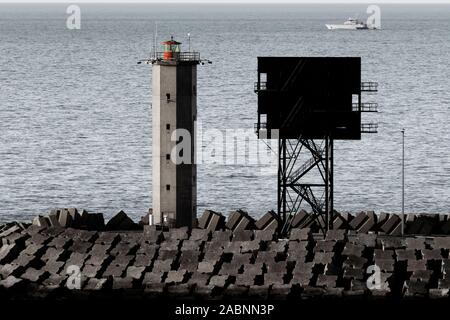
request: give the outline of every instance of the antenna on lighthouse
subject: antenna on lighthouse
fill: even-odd
[[[188,52],[191,52],[191,37],[190,39],[191,34],[189,33],[187,33],[188,39]]]
[[[156,53],[157,51],[157,21],[155,21],[154,39],[153,48],[153,54],[156,59],[157,53]]]

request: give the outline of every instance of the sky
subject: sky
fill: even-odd
[[[47,0],[43,1],[37,0],[0,0],[0,3],[69,3],[73,4],[86,3],[159,3],[284,3],[297,4],[312,3],[316,4],[319,3],[342,4],[342,3],[355,4],[361,3],[368,4],[376,4],[381,3],[386,4],[390,3],[401,4],[419,3],[424,4],[430,4],[434,3],[445,4],[450,4],[450,0],[432,0],[428,1],[424,0],[376,0],[372,1],[366,0],[278,0],[220,0],[216,1],[212,0],[134,0],[130,1],[118,0],[94,0],[96,1],[88,0]]]

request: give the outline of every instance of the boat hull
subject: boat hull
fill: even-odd
[[[338,29],[345,30],[365,30],[370,29],[366,26],[360,25],[351,25],[339,24],[341,25],[335,24],[326,24],[327,29],[332,30],[340,30]]]

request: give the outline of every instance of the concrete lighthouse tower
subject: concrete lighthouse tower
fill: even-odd
[[[197,66],[200,62],[200,54],[193,52],[181,52],[180,47],[181,43],[176,41],[172,38],[162,43],[164,47],[164,52],[155,52],[151,60],[152,66],[152,99],[153,147],[153,224],[179,227],[184,226],[192,227],[196,218],[196,165],[194,161],[195,155],[195,123],[197,115]]]

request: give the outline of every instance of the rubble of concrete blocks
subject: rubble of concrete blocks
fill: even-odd
[[[36,216],[31,223],[39,227],[67,227],[89,230],[102,230],[113,231],[140,230],[146,225],[150,224],[152,209],[136,223],[122,210],[105,223],[102,213],[89,213],[85,210],[79,211],[75,208],[60,208],[51,210],[47,216]],[[259,219],[255,219],[244,210],[231,211],[227,218],[221,213],[206,209],[199,217],[194,226],[212,232],[225,229],[233,231],[252,230],[268,234],[272,232],[275,237],[282,227],[278,215],[272,210],[262,215]],[[401,216],[397,214],[382,213],[378,214],[372,211],[362,212],[353,214],[346,212],[340,213],[334,210],[331,220],[333,230],[349,230],[361,233],[375,233],[381,235],[400,236],[402,228]],[[416,214],[407,214],[405,220],[404,233],[410,235],[450,235],[450,220],[448,215]],[[288,220],[288,229],[307,229],[317,233],[322,230],[315,215],[304,210],[300,211]]]
[[[241,228],[230,230],[224,224],[222,229],[181,228],[162,230],[146,224],[143,230],[121,231],[104,231],[17,224],[4,224],[0,229],[0,298],[5,299],[19,296],[23,298],[104,297],[115,294],[137,295],[141,297],[156,298],[160,297],[215,299],[229,298],[244,299],[293,299],[363,297],[376,299],[409,298],[436,299],[449,297],[450,281],[450,237],[411,236],[406,238],[370,233],[359,233],[353,230],[330,230],[325,237],[311,228],[296,228],[284,239],[275,237],[272,229],[261,230]]]

